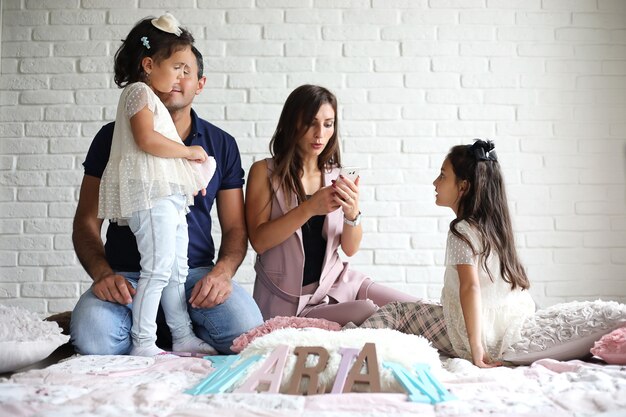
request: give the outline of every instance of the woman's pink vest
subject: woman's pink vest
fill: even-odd
[[[356,271],[349,270],[348,265],[340,260],[338,253],[343,225],[343,214],[340,208],[326,215],[322,233],[327,242],[321,276],[317,289],[311,294],[302,294],[302,285],[304,265],[304,253],[301,228],[281,244],[268,250],[261,255],[257,255],[255,266],[256,275],[253,296],[266,320],[276,316],[296,316],[305,315],[313,306],[329,303],[329,296],[338,302],[353,301],[363,281],[367,276]],[[268,168],[268,175],[274,191],[270,218],[274,219],[283,215],[297,205],[297,197],[293,197],[288,208],[282,190],[275,181],[271,181],[271,175],[274,165],[274,160],[269,157],[266,161]],[[324,186],[330,185],[340,171],[336,168],[324,173]]]

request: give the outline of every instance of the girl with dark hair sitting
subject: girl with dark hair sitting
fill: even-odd
[[[534,313],[535,306],[528,290],[530,284],[516,251],[503,178],[493,143],[477,139],[473,145],[453,146],[443,163],[439,176],[434,181],[437,205],[451,208],[457,217],[450,224],[446,249],[444,282],[440,304],[420,302],[388,304],[360,325],[365,328],[391,328],[407,333],[422,335],[430,340],[435,347],[447,354],[470,360],[478,367],[491,367],[500,365],[503,352],[520,338],[519,332],[525,318]]]

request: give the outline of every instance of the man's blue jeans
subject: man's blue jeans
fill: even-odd
[[[128,354],[132,347],[131,331],[132,325],[132,305],[125,305],[99,300],[89,288],[80,298],[73,311],[70,329],[72,342],[76,351],[81,354],[112,355],[121,355]],[[254,300],[243,288],[233,281],[231,294],[225,302],[212,308],[193,308],[187,303],[188,310],[196,335],[211,345],[221,353],[233,353],[230,349],[233,340],[241,334],[263,323],[262,316]],[[194,285],[210,271],[212,267],[190,268],[185,286],[187,300],[189,299]],[[117,272],[125,277],[135,288],[139,277],[139,272]],[[159,326],[166,326],[166,323],[158,323]]]

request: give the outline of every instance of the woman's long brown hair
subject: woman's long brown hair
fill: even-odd
[[[523,289],[529,289],[530,285],[526,272],[519,259],[515,246],[515,242],[502,173],[495,152],[493,142],[478,140],[474,145],[461,145],[453,147],[447,156],[451,164],[458,181],[467,181],[469,186],[466,192],[461,196],[458,207],[457,218],[451,222],[450,228],[452,233],[469,244],[475,254],[479,255],[482,265],[493,282],[493,276],[487,267],[487,259],[492,250],[499,256],[500,264],[500,273],[504,281],[511,284],[512,289],[519,287]],[[483,250],[479,254],[469,240],[456,229],[456,225],[462,220],[466,221],[476,229],[479,235]]]
[[[299,202],[305,201],[306,197],[301,180],[303,173],[303,162],[298,152],[298,141],[305,133],[323,104],[330,104],[335,112],[334,131],[326,146],[318,158],[318,167],[323,173],[335,166],[340,166],[340,153],[338,139],[337,99],[330,91],[323,87],[312,85],[302,85],[294,90],[287,99],[282,110],[277,127],[270,142],[270,151],[275,161],[275,165],[272,177],[282,188],[288,203],[293,195],[297,197]]]

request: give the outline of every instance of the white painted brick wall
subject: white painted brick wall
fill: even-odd
[[[426,297],[437,297],[441,288],[446,232],[453,213],[434,205],[432,182],[449,147],[478,137],[495,138],[506,177],[518,246],[533,283],[532,293],[540,306],[571,300],[603,298],[626,302],[626,3],[618,0],[260,0],[141,0],[2,0],[0,99],[0,303],[21,305],[43,314],[69,310],[91,282],[78,263],[71,244],[71,226],[82,173],[82,161],[92,138],[101,125],[113,118],[119,94],[112,81],[112,56],[129,29],[141,17],[171,11],[192,30],[205,57],[207,87],[196,100],[198,113],[237,136],[245,169],[268,154],[268,143],[287,94],[301,83],[319,83],[332,89],[340,99],[340,122],[345,162],[362,167],[362,205],[365,233],[361,250],[350,262],[383,283]],[[254,253],[250,250],[236,278],[252,290]]]

